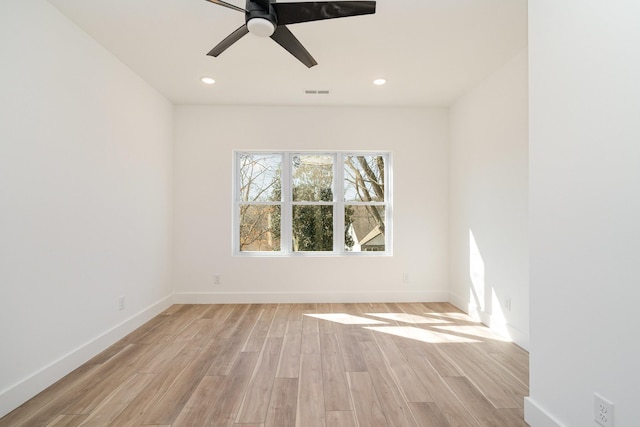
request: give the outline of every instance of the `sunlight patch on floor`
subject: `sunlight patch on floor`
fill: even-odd
[[[387,322],[380,321],[376,320],[348,314],[342,313],[324,313],[320,314],[306,314],[304,315],[324,320],[335,322],[342,324],[349,325],[364,325],[387,324]]]
[[[511,342],[511,340],[486,327],[481,327],[472,325],[466,326],[462,325],[458,325],[450,326],[445,325],[441,326],[434,326],[435,329],[467,335],[479,337],[477,338],[482,339],[489,339],[498,341]]]
[[[477,324],[481,323],[475,319],[471,316],[465,313],[459,312],[444,312],[442,313],[429,313],[425,315],[435,319],[439,319],[441,321],[445,319],[448,321],[449,320],[468,322]]]
[[[438,319],[431,317],[426,317],[418,315],[403,313],[366,313],[366,315],[376,317],[383,318],[388,320],[406,323],[417,324],[449,323],[452,323],[447,320]]]
[[[373,331],[385,333],[401,337],[420,341],[422,342],[435,344],[440,343],[474,343],[480,341],[470,338],[451,334],[444,332],[438,332],[430,330],[407,326],[387,326],[383,327],[365,327],[365,328]]]

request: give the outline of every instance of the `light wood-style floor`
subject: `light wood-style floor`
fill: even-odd
[[[0,420],[0,426],[168,426],[299,427],[454,426],[528,426],[523,420],[523,397],[528,394],[528,353],[513,344],[505,341],[448,303],[377,304],[362,304],[175,305]]]

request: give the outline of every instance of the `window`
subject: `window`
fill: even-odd
[[[338,255],[343,254],[390,255],[391,206],[390,199],[390,153],[305,152],[235,152],[234,183],[234,255]]]

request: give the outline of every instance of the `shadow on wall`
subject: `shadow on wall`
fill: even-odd
[[[487,283],[485,263],[481,252],[473,232],[470,228],[469,230],[469,276],[471,283],[469,297],[469,313],[473,316],[478,318],[485,324],[504,336],[512,339],[507,327],[507,320],[504,314],[504,309],[509,310],[510,298],[504,297],[498,294],[491,283]],[[507,307],[503,307],[502,302],[504,300]]]

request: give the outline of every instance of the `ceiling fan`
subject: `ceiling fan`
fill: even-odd
[[[271,38],[309,68],[318,64],[311,55],[285,25],[320,20],[362,15],[375,13],[376,1],[323,1],[284,3],[278,3],[274,0],[246,0],[246,8],[242,8],[221,0],[205,0],[212,3],[245,13],[245,24],[234,31],[211,50],[207,55],[217,57],[228,48],[249,32],[258,36]]]

